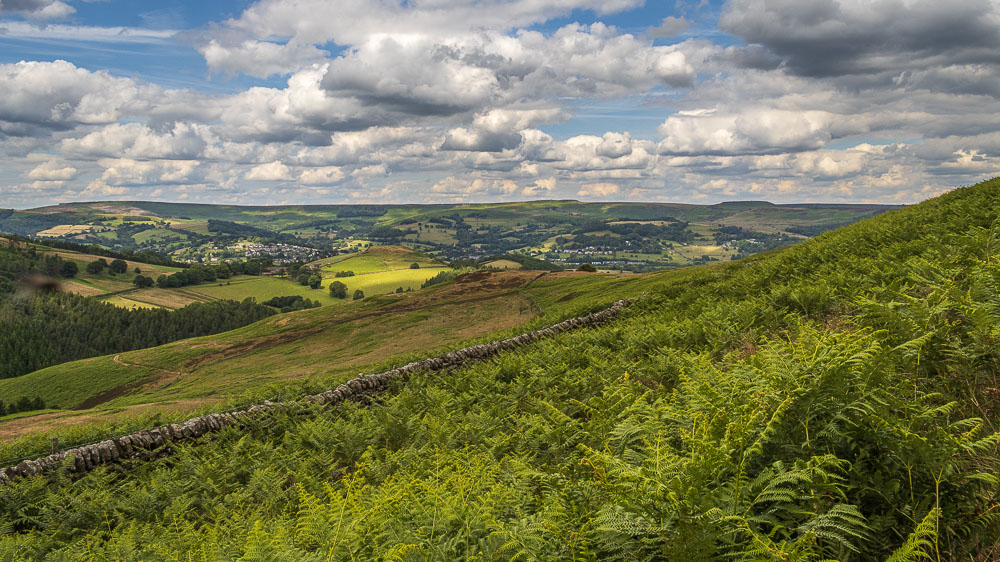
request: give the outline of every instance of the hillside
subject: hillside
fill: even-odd
[[[122,286],[133,287],[132,280],[141,278],[141,272],[180,275],[178,269],[125,260],[115,256],[110,262],[102,256],[60,250],[15,239],[0,239],[0,369],[0,379],[22,375],[41,368],[81,358],[148,347],[195,336],[219,333],[252,323],[275,313],[275,309],[249,300],[200,303],[172,312],[163,310],[125,309],[82,296],[80,292],[101,295],[112,294]],[[30,396],[20,396],[16,401],[25,400],[13,410],[20,413],[40,409],[47,397],[43,392]],[[7,414],[15,400],[8,396],[0,396],[0,416]]]
[[[306,263],[303,271],[317,272],[321,279],[320,285],[314,289],[296,282],[295,275],[248,275],[179,287],[152,287],[137,289],[133,287],[118,293],[108,300],[120,306],[177,308],[198,302],[210,302],[227,299],[240,301],[251,297],[262,303],[275,297],[298,296],[317,302],[324,306],[344,304],[345,300],[331,297],[328,291],[329,284],[335,280],[346,283],[350,295],[359,290],[369,296],[391,293],[399,288],[415,290],[447,265],[425,254],[397,246],[374,246],[361,251]],[[356,274],[349,277],[337,278],[337,272],[350,272]],[[413,263],[418,264],[418,268],[410,269]]]
[[[210,263],[265,254],[280,263],[302,262],[375,245],[402,245],[450,260],[519,253],[573,268],[584,262],[607,268],[645,271],[734,259],[785,245],[896,207],[883,205],[782,205],[750,201],[703,205],[660,203],[587,203],[576,201],[537,201],[489,204],[438,205],[331,205],[248,207],[131,201],[117,202],[69,203],[23,211],[0,210],[0,232],[93,243],[116,249],[144,249],[167,253],[181,261]]]
[[[65,363],[0,382],[0,394],[9,402],[45,395],[49,410],[39,415],[0,417],[0,438],[9,439],[33,432],[98,423],[114,423],[133,417],[165,412],[178,419],[194,411],[271,397],[282,392],[273,385],[293,380],[297,388],[321,389],[336,385],[363,368],[371,370],[380,364],[522,326],[558,318],[605,300],[612,286],[618,293],[637,294],[648,281],[638,276],[622,277],[568,273],[521,272],[479,272],[460,276],[454,282],[411,293],[344,302],[342,306],[306,310],[273,317],[244,328],[211,337],[186,340],[163,346]],[[374,257],[403,256],[408,264],[415,257],[392,249],[361,256],[375,269]],[[61,437],[64,444],[80,438],[71,432]],[[10,457],[0,446],[0,461]]]
[[[776,559],[784,560],[991,559],[998,555],[1000,496],[997,421],[1000,410],[1000,268],[1000,180],[993,180],[824,234],[803,243],[728,264],[613,280],[596,274],[547,285],[546,318],[607,303],[625,293],[647,293],[613,324],[560,335],[482,364],[413,377],[375,401],[314,410],[311,415],[277,414],[265,423],[226,429],[191,445],[175,445],[170,456],[71,479],[29,479],[0,489],[0,558],[236,558],[278,560],[359,559],[627,559],[631,560]],[[233,368],[268,368],[249,357]],[[293,313],[285,318],[312,317],[316,310]]]

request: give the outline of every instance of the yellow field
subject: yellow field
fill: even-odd
[[[95,225],[60,225],[38,232],[36,235],[40,237],[58,237],[67,235],[78,234],[92,231],[96,228]]]
[[[419,269],[409,269],[409,268],[356,275],[352,277],[336,278],[331,274],[324,273],[323,285],[326,291],[329,284],[335,281],[339,281],[347,285],[349,298],[355,290],[360,289],[368,296],[392,293],[398,288],[418,290],[423,282],[447,268],[443,266],[423,267]]]
[[[146,308],[151,309],[160,307],[149,303],[132,300],[119,296],[115,296],[104,300],[104,302],[123,308],[129,309],[142,308]]]

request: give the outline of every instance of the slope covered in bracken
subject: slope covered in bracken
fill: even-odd
[[[274,417],[248,427],[230,428],[155,461],[94,472],[74,482],[66,476],[27,479],[0,490],[0,558],[328,560],[333,559],[617,559],[640,560],[715,559],[988,559],[995,556],[1000,519],[998,448],[1000,299],[1000,181],[993,180],[820,236],[788,249],[721,266],[668,273],[612,325],[566,334],[452,373],[418,374],[372,403]]]

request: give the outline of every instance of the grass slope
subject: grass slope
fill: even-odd
[[[452,283],[409,294],[347,302],[345,306],[320,308],[280,315],[234,331],[210,337],[182,341],[160,347],[62,364],[12,379],[0,380],[0,394],[13,401],[22,396],[45,396],[47,403],[69,411],[48,413],[7,424],[0,421],[0,436],[8,439],[34,431],[79,424],[84,420],[107,422],[138,413],[192,411],[204,407],[272,396],[272,383],[293,380],[319,388],[333,387],[362,369],[411,354],[425,354],[431,350],[506,330],[536,320],[540,311],[547,311],[545,322],[570,314],[580,301],[599,297],[617,282],[613,276],[570,273],[539,277],[539,272],[473,273]],[[640,290],[639,276],[631,276],[632,294]]]
[[[129,308],[135,306],[178,308],[192,303],[226,299],[241,301],[251,297],[261,303],[274,297],[298,295],[319,302],[325,306],[345,304],[345,300],[329,297],[328,286],[334,280],[345,282],[351,295],[358,288],[368,296],[393,293],[398,287],[419,289],[421,284],[446,266],[430,256],[397,246],[375,246],[363,252],[320,260],[309,265],[320,268],[323,283],[320,289],[311,289],[290,279],[265,276],[237,276],[230,279],[178,288],[162,288],[132,289],[131,276],[119,276],[122,280],[118,289],[125,292],[109,302]],[[74,291],[82,294],[97,283],[91,276],[81,278],[81,287],[72,287]],[[359,275],[347,278],[335,278],[335,272],[350,270]],[[419,263],[420,269],[410,269],[411,263]],[[100,294],[94,288],[92,294]],[[108,276],[102,273],[99,279]]]
[[[313,416],[277,415],[267,423],[215,434],[203,443],[177,447],[172,456],[117,473],[101,470],[75,481],[31,479],[0,490],[0,558],[235,558],[279,560],[360,559],[757,560],[994,559],[1000,534],[997,415],[1000,411],[1000,216],[1000,181],[994,180],[836,231],[787,249],[724,265],[643,278],[648,295],[613,325],[562,335],[492,361],[441,375],[416,376],[376,403],[313,412]],[[593,304],[620,295],[630,279],[580,278],[580,297],[560,285],[544,302]]]

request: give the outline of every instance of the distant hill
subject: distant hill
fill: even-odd
[[[565,200],[485,204],[443,205],[354,205],[240,206],[129,201],[68,203],[24,211],[0,210],[0,232],[92,243],[116,250],[154,250],[191,263],[246,257],[254,252],[247,247],[262,249],[281,262],[307,261],[371,245],[403,245],[447,260],[474,259],[503,254],[521,254],[572,269],[585,262],[605,268],[646,271],[729,260],[793,243],[801,239],[897,207],[878,205],[773,204],[759,201],[736,201],[707,206],[663,203],[589,203]],[[741,226],[744,236],[722,239],[716,236],[724,226]],[[624,221],[642,223],[656,227],[642,229],[600,228]]]

